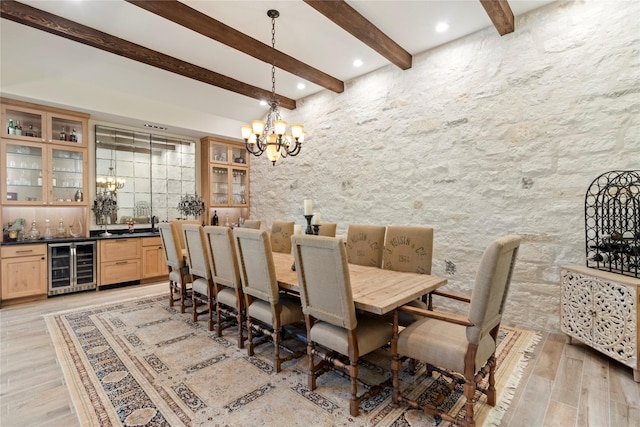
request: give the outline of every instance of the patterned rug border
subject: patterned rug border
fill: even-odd
[[[77,351],[79,344],[75,338],[70,335],[65,338],[63,330],[64,325],[58,324],[63,317],[73,313],[92,312],[100,313],[115,310],[137,300],[142,304],[149,304],[166,299],[163,292],[137,297],[126,298],[120,301],[96,304],[42,315],[50,333],[53,345],[81,425],[123,425],[112,407],[95,408],[95,399],[90,398],[93,393],[100,393],[104,391],[96,388],[95,373],[91,370],[85,355]],[[507,351],[505,358],[515,359],[504,364],[512,367],[499,392],[496,406],[486,410],[482,410],[486,403],[478,402],[475,406],[477,425],[492,426],[498,426],[510,405],[515,393],[534,350],[542,338],[538,332],[511,326],[502,326],[506,330],[510,330],[520,335],[513,341],[519,344],[517,351]],[[74,356],[83,359],[82,369],[78,370],[73,360]],[[506,344],[504,339],[498,347]],[[442,427],[449,423],[440,423]]]

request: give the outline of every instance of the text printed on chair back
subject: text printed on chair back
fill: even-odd
[[[347,238],[347,258],[349,263],[366,266],[381,267],[383,252],[386,227],[374,225],[363,225],[351,224],[348,229]]]
[[[291,237],[294,232],[294,221],[274,221],[272,225],[270,241],[273,252],[287,253],[291,253]]]
[[[346,251],[342,239],[323,236],[294,235],[292,239],[300,290],[300,294],[303,312],[317,319],[348,329],[355,329],[357,325],[355,310],[350,283],[348,264],[346,258]]]
[[[236,251],[242,284],[243,291],[247,294],[253,296],[262,300],[277,304],[279,299],[278,288],[274,263],[271,254],[271,247],[269,237],[266,231],[251,229],[239,228],[235,228],[233,232],[236,246]]]
[[[387,228],[383,259],[383,267],[390,270],[408,272],[415,272],[421,274],[431,274],[433,242],[433,228],[428,227],[406,226],[388,226]]]

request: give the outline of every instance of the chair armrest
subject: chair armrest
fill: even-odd
[[[453,294],[448,293],[437,290],[430,294],[442,296],[448,298],[460,301],[469,303],[470,302],[470,298]]]
[[[451,323],[458,324],[464,326],[473,326],[474,324],[465,316],[447,312],[427,310],[421,308],[410,306],[402,306],[397,308],[398,309],[409,313],[425,317],[433,318],[439,320],[446,321]]]

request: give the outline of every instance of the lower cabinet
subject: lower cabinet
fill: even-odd
[[[165,260],[160,236],[138,237],[105,239],[99,242],[100,274],[99,286],[157,278],[168,277],[168,271]]]
[[[168,276],[169,272],[165,260],[161,239],[161,237],[150,237],[142,238],[142,279],[146,279],[164,276]]]
[[[582,266],[571,265],[561,267],[561,330],[571,338],[575,338],[606,355],[632,368],[635,382],[640,382],[640,352],[638,344],[638,325],[640,305],[640,280],[625,276]]]
[[[21,245],[1,246],[0,252],[1,290],[0,298],[3,304],[12,300],[23,299],[47,298],[47,244],[34,244],[32,245]]]
[[[142,262],[141,257],[141,238],[119,238],[117,239],[100,241],[100,286],[139,280],[141,277]]]

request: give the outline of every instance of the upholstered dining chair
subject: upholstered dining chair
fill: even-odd
[[[216,301],[217,327],[216,326],[217,336],[222,336],[222,331],[227,324],[223,326],[222,315],[232,316],[237,320],[238,334],[238,348],[244,348],[243,325],[244,298],[241,286],[241,282],[235,249],[235,245],[232,231],[229,227],[215,226],[205,226],[204,230],[207,241],[209,263],[217,292],[215,296]]]
[[[169,287],[170,295],[169,304],[172,308],[176,301],[180,301],[180,307],[181,313],[185,313],[186,309],[186,299],[188,295],[188,285],[191,281],[188,267],[185,262],[185,258],[182,253],[177,243],[179,239],[179,231],[168,223],[160,223],[158,226],[162,243],[164,256],[166,264],[169,270]]]
[[[433,228],[429,227],[415,226],[387,226],[383,258],[383,268],[385,269],[403,272],[411,272],[421,274],[431,274],[433,243]],[[399,319],[400,325],[405,326],[420,318],[405,312],[399,312]],[[418,299],[409,303],[410,305],[426,309],[428,304]],[[388,321],[392,321],[393,312],[387,316]],[[425,296],[425,299],[430,297]]]
[[[213,315],[215,311],[215,293],[214,284],[209,263],[206,243],[206,239],[203,227],[198,224],[181,224],[186,248],[188,256],[189,268],[192,280],[192,287],[193,321],[197,323],[199,315],[208,314],[208,327],[209,331],[213,331],[214,320]],[[198,313],[198,306],[203,304],[207,306],[207,310]]]
[[[336,223],[321,223],[319,229],[318,235],[323,236],[331,237],[335,237],[336,233],[337,225]]]
[[[271,337],[274,345],[274,367],[276,372],[280,372],[282,362],[302,355],[297,353],[291,353],[285,357],[280,356],[281,337],[284,326],[302,322],[303,316],[299,300],[292,296],[279,292],[274,262],[272,256],[270,239],[266,231],[242,228],[233,229],[243,293],[245,298],[245,313],[248,332],[248,355],[254,355],[254,349],[257,342],[254,342],[254,330],[259,334]]]
[[[184,224],[201,224],[201,222],[197,220],[173,220],[169,222],[175,231],[178,237],[177,245],[182,254],[183,254],[186,258],[187,254],[182,226]]]
[[[242,228],[259,229],[261,228],[261,221],[259,220],[245,220],[243,226],[242,224]]]
[[[410,406],[453,423],[457,420],[433,405],[427,404],[423,407],[417,402],[401,395],[399,381],[399,371],[402,363],[401,355],[428,363],[428,371],[437,370],[447,376],[451,376],[464,384],[465,408],[464,426],[474,426],[474,396],[477,389],[487,395],[487,404],[494,406],[496,402],[495,375],[495,360],[496,342],[507,295],[521,240],[519,236],[511,235],[494,240],[485,250],[480,261],[470,299],[437,291],[439,295],[469,302],[469,312],[463,315],[437,311],[426,310],[405,306],[399,309],[425,317],[413,323],[400,332],[396,315],[394,322],[394,335],[392,341],[393,403],[406,403]],[[477,384],[488,374],[488,385],[487,389],[480,389]]]
[[[287,253],[291,253],[291,237],[294,233],[294,226],[295,222],[291,221],[274,221],[272,225],[270,238],[272,250],[274,252]]]
[[[383,254],[386,226],[350,224],[348,228],[346,247],[348,263],[359,265],[381,267]]]
[[[342,369],[347,368],[351,383],[350,413],[353,417],[358,415],[360,401],[371,396],[370,391],[357,395],[358,369],[358,362],[361,357],[387,344],[392,339],[392,325],[383,319],[370,316],[357,316],[353,300],[345,246],[342,239],[322,236],[295,235],[292,239],[294,255],[300,290],[300,298],[305,320],[307,332],[308,387],[312,390],[316,388],[316,378],[331,366]]]

